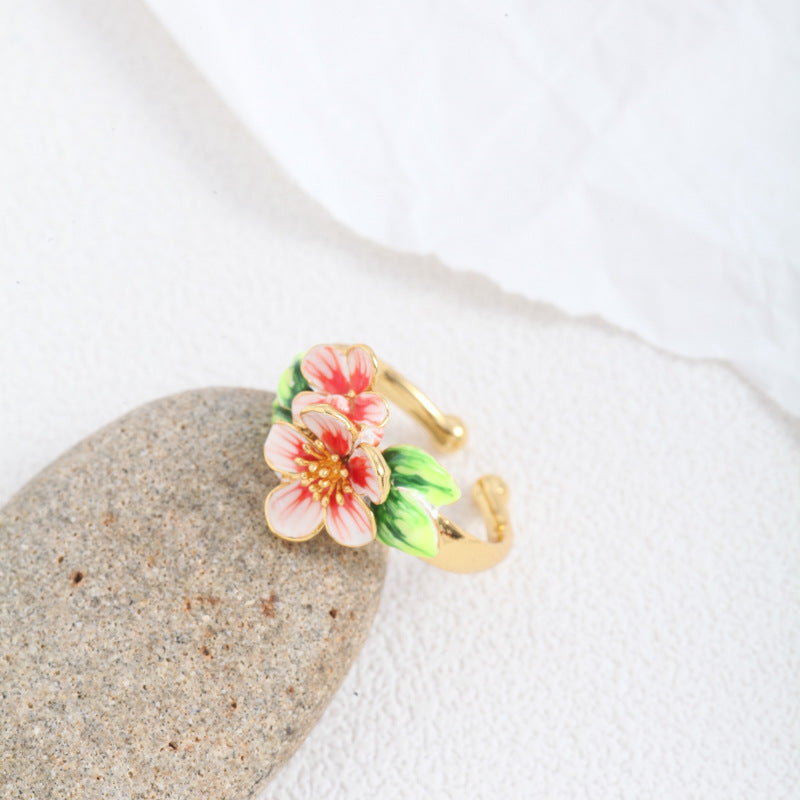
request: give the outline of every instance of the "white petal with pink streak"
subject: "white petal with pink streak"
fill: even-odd
[[[286,422],[279,421],[272,424],[264,446],[264,454],[267,464],[273,469],[279,472],[292,475],[303,472],[294,459],[298,458],[307,458],[302,446],[308,442],[308,438],[299,430]]]
[[[364,392],[352,398],[349,417],[355,422],[360,425],[381,426],[387,421],[389,414],[389,408],[387,402],[381,395],[371,392]]]
[[[351,486],[357,494],[365,496],[374,503],[381,503],[386,497],[389,487],[389,469],[383,457],[377,449],[367,444],[362,444],[355,448],[348,461],[348,468]]]
[[[298,393],[293,399],[291,408],[293,419],[298,422],[301,419],[300,415],[303,409],[310,405],[321,404],[329,405],[346,415],[349,413],[350,405],[348,398],[342,395],[337,395],[307,391]]]
[[[314,499],[307,487],[302,486],[298,479],[282,484],[271,491],[266,500],[265,507],[267,521],[273,532],[282,537],[297,540],[309,539],[321,529],[325,512],[320,502]]]
[[[353,446],[354,438],[354,428],[345,415],[328,406],[313,405],[305,408],[300,412],[301,421],[325,446],[329,452],[344,456],[348,455]]]
[[[349,373],[346,356],[331,345],[318,345],[310,350],[301,361],[301,371],[313,389],[320,392],[332,394],[347,394],[350,388]]]
[[[371,386],[375,373],[375,359],[374,355],[370,349],[363,346],[353,346],[348,350],[347,357],[348,372],[350,388],[357,394],[365,391]]]
[[[326,510],[325,523],[328,531],[332,538],[344,545],[354,547],[366,545],[375,538],[376,530],[374,516],[360,497],[352,493],[344,494],[344,503],[340,505],[334,498]]]

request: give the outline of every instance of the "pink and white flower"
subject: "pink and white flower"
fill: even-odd
[[[298,392],[292,403],[292,415],[296,422],[303,409],[311,405],[326,404],[340,411],[355,425],[362,440],[374,445],[380,444],[383,434],[383,426],[388,419],[389,411],[386,401],[380,394],[370,391],[377,372],[377,360],[371,349],[364,345],[355,345],[342,349],[328,344],[315,346],[306,354],[301,363],[301,371],[314,391]]]
[[[376,537],[375,518],[365,499],[375,503],[384,502],[389,490],[389,470],[381,453],[373,446],[360,438],[360,431],[338,407],[322,404],[310,404],[300,409],[295,423],[275,422],[270,429],[264,448],[266,462],[282,476],[282,483],[270,492],[265,503],[267,521],[273,532],[283,538],[299,541],[311,539],[325,526],[335,540],[347,546],[366,545]]]

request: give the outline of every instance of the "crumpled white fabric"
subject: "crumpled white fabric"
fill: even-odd
[[[146,0],[219,93],[291,175],[335,217],[362,235],[389,247],[436,255],[454,268],[484,273],[508,289],[579,315],[599,315],[661,347],[684,356],[724,359],[788,410],[800,414],[800,66],[800,5],[789,0],[694,2],[687,0],[528,2],[434,4],[418,0],[389,3],[259,2],[244,0]]]

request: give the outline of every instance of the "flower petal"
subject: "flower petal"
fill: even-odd
[[[302,373],[313,389],[330,394],[347,394],[350,389],[349,377],[346,357],[331,345],[318,345],[310,350],[303,359],[301,366]]]
[[[367,444],[376,447],[381,443],[384,432],[384,427],[373,427],[367,426],[360,431],[357,438],[357,444]]]
[[[268,524],[273,533],[283,538],[301,541],[309,539],[318,533],[323,524],[324,510],[320,502],[315,500],[308,488],[301,485],[300,480],[295,480],[281,484],[270,492],[265,503],[265,511]]]
[[[303,471],[294,459],[299,458],[308,459],[307,455],[303,449],[303,445],[309,442],[308,437],[296,427],[286,422],[276,421],[272,425],[264,445],[264,454],[266,462],[270,467],[278,472],[290,475],[297,475]]]
[[[355,448],[348,461],[348,469],[351,486],[357,494],[365,496],[374,503],[379,504],[385,500],[390,487],[389,480],[389,470],[381,453],[374,447],[367,444],[361,444]]]
[[[291,406],[292,416],[294,420],[299,421],[301,411],[308,406],[314,404],[322,404],[329,405],[341,412],[347,415],[349,411],[350,405],[348,398],[342,395],[335,395],[316,392],[301,392],[295,396]]]
[[[387,421],[389,414],[389,410],[387,402],[381,395],[371,392],[364,392],[352,398],[349,416],[356,423],[360,425],[381,426]]]
[[[346,416],[331,406],[319,404],[306,406],[300,413],[301,422],[320,440],[329,452],[343,456],[348,455],[352,449],[356,432],[352,424]]]
[[[354,345],[348,349],[347,356],[350,389],[358,394],[370,388],[374,378],[377,366],[377,360],[372,350],[364,345]]]
[[[332,538],[343,545],[355,547],[368,544],[375,538],[376,528],[374,516],[365,503],[360,497],[352,493],[347,493],[343,496],[345,501],[341,505],[335,500],[326,508],[325,523],[328,531]]]

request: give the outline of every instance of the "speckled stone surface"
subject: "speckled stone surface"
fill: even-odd
[[[295,545],[276,539],[265,526],[262,502],[276,479],[263,461],[262,446],[268,429],[272,394],[242,389],[205,389],[168,397],[135,410],[77,445],[26,485],[0,514],[0,798],[252,798],[295,750],[327,704],[364,641],[379,601],[385,570],[385,549],[376,544],[354,551],[336,545],[324,532],[310,542]]]

